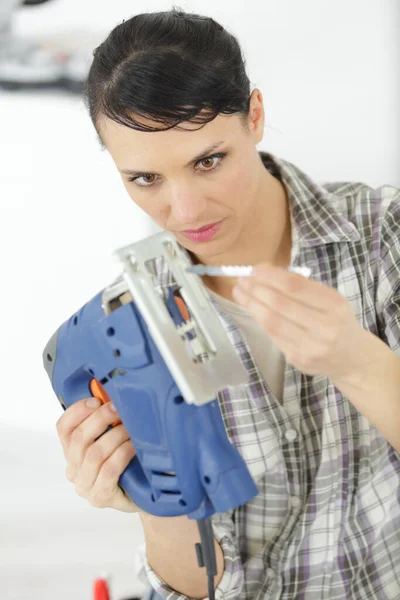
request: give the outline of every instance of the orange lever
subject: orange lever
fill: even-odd
[[[90,391],[92,396],[100,400],[102,404],[107,404],[105,403],[111,402],[111,398],[109,396],[107,392],[104,388],[98,381],[95,377],[90,383]],[[112,424],[113,427],[122,423],[119,419]]]
[[[190,320],[190,316],[187,308],[186,305],[182,299],[178,296],[174,296],[175,301],[180,311],[182,317],[185,321],[189,321]]]

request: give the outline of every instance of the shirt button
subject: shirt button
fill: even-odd
[[[301,503],[301,499],[297,496],[291,496],[291,500],[290,500],[292,509],[293,508],[297,508],[300,507]]]
[[[296,439],[297,435],[297,431],[294,429],[288,429],[285,433],[285,437],[288,441],[292,441]]]
[[[270,568],[267,568],[266,573],[268,577],[273,578],[275,576],[275,572],[274,569]]]

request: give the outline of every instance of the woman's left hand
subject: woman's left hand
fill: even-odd
[[[235,299],[250,312],[283,353],[289,363],[307,375],[323,375],[333,378],[345,377],[356,369],[366,340],[366,332],[357,320],[346,298],[333,288],[319,282],[311,280],[283,268],[264,263],[254,268],[253,276],[239,279],[234,294]]]

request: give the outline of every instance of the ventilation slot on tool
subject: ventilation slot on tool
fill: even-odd
[[[173,494],[181,494],[181,491],[177,487],[178,482],[177,481],[176,472],[167,472],[152,470],[151,473],[151,485],[153,489],[157,490],[162,493]]]

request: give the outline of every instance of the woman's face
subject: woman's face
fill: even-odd
[[[251,229],[263,166],[255,146],[262,139],[264,117],[260,92],[253,91],[249,117],[249,131],[245,129],[237,115],[220,115],[200,129],[198,124],[182,123],[180,127],[158,132],[141,132],[119,124],[105,117],[99,124],[101,138],[116,165],[128,194],[137,205],[144,210],[159,227],[174,234],[180,244],[204,261],[228,253],[231,246],[241,241]],[[184,231],[198,229],[217,222],[223,222],[214,236],[185,236]]]

